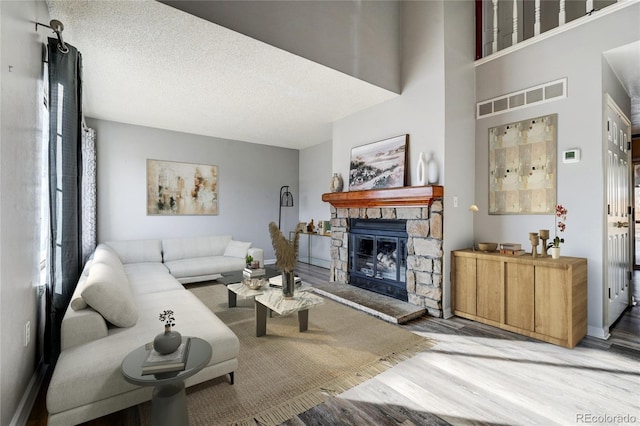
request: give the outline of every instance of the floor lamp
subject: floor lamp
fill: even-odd
[[[289,191],[289,186],[283,186],[280,188],[279,207],[279,217],[278,228],[281,229],[281,215],[282,207],[294,207],[293,195]]]

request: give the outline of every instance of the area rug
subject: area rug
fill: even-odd
[[[254,300],[238,299],[238,307],[227,308],[227,288],[222,284],[191,286],[190,290],[197,296],[236,333],[240,341],[239,365],[235,375],[235,385],[230,385],[226,378],[218,378],[187,389],[187,401],[191,425],[253,425],[258,424],[277,425],[321,403],[330,397],[345,391],[432,346],[432,342],[396,326],[328,299],[322,304],[309,310],[309,331],[299,333],[297,314],[282,317],[275,314],[267,320],[267,336],[255,337]],[[149,404],[141,406],[141,417],[145,420],[150,417]]]

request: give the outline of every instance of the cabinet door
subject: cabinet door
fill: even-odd
[[[474,315],[476,314],[476,259],[467,257],[453,256],[454,262],[454,271],[453,275],[454,291],[454,310],[463,312]]]
[[[567,271],[564,269],[535,266],[535,332],[560,339],[567,339],[568,335],[568,311],[570,304],[568,288],[571,280],[567,280]]]
[[[503,262],[483,259],[477,259],[477,316],[498,322],[501,322],[501,314],[503,310],[503,295],[504,275]]]
[[[505,265],[505,323],[512,326],[527,330],[534,331],[534,265],[507,263]]]

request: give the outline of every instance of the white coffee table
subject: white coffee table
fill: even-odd
[[[266,336],[267,311],[272,311],[282,315],[287,315],[298,312],[299,329],[300,333],[308,330],[308,319],[309,309],[320,304],[324,303],[324,299],[316,295],[309,291],[299,291],[297,288],[294,293],[294,297],[290,299],[284,297],[281,289],[277,288],[266,292],[255,297],[256,327],[256,337]]]
[[[262,294],[268,291],[276,291],[282,293],[282,289],[278,287],[272,287],[267,284],[257,289],[251,289],[243,282],[232,284],[227,285],[228,295],[228,308],[237,307],[237,300],[238,296],[245,298],[252,298]],[[295,292],[301,292],[308,291],[312,289],[310,285],[302,283],[301,285],[295,288]]]

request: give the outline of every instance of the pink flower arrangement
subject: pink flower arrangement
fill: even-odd
[[[557,232],[564,232],[566,228],[566,222],[568,210],[561,204],[556,205],[555,219],[556,225],[556,229],[554,233],[555,234],[554,238],[551,243],[548,244],[548,248],[555,247],[560,247],[560,244],[565,242],[563,238],[559,238]]]

